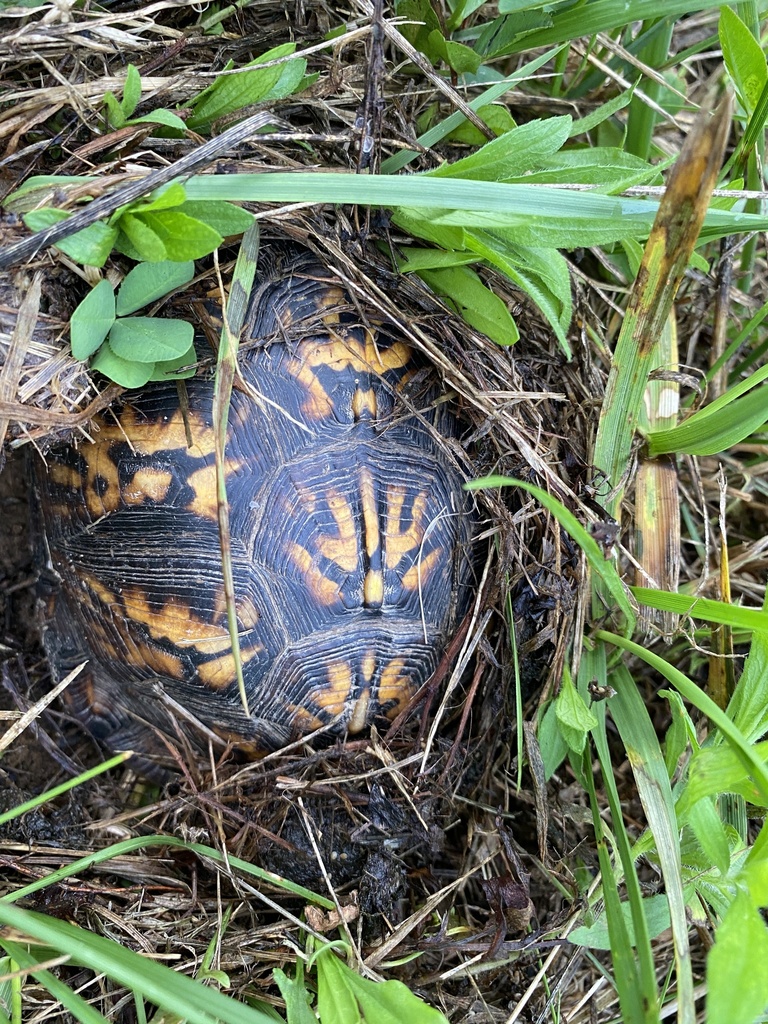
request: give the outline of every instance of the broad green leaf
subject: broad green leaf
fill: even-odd
[[[136,214],[167,209],[177,207],[184,203],[187,197],[184,185],[179,182],[174,182],[145,198],[118,211],[118,215],[124,212]]]
[[[148,317],[126,317],[115,322],[109,336],[109,344],[113,353],[123,360],[146,364],[175,360],[182,356],[187,356],[193,340],[194,330],[191,324],[185,321]]]
[[[126,214],[120,219],[120,225],[134,247],[141,255],[142,260],[148,262],[194,260],[210,254],[224,241],[219,233],[202,222],[174,209],[145,212]]]
[[[300,969],[301,961],[297,961],[296,975],[292,980],[279,968],[274,969],[273,977],[286,1004],[286,1010],[287,1024],[317,1024],[317,1018],[310,1006],[310,995],[304,983]]]
[[[462,44],[445,39],[440,30],[434,29],[428,35],[428,56],[436,55],[450,67],[459,74],[474,74],[480,65],[482,58],[469,47]]]
[[[76,359],[84,361],[95,353],[106,337],[115,320],[116,309],[114,292],[111,283],[104,278],[95,286],[77,307],[72,315],[70,325],[70,337],[72,354]]]
[[[504,302],[485,285],[476,273],[468,267],[454,266],[420,271],[419,275],[437,294],[442,296],[448,304],[457,310],[465,321],[501,345],[512,345],[519,339],[519,332]]]
[[[571,750],[578,754],[583,752],[588,732],[598,725],[598,721],[589,709],[573,683],[568,672],[564,671],[561,689],[555,701],[555,712],[563,737]]]
[[[111,380],[120,385],[127,388],[136,388],[141,387],[149,381],[155,365],[151,363],[141,363],[123,359],[115,354],[107,341],[100,348],[91,363],[91,368],[98,371]]]
[[[558,724],[556,702],[551,700],[545,711],[537,730],[537,737],[544,766],[545,777],[548,781],[567,756],[569,748]]]
[[[570,941],[578,945],[601,950],[611,950],[607,918],[601,913],[590,926],[580,926],[569,933],[568,937]],[[667,897],[663,894],[646,897],[641,902],[646,919],[650,938],[654,939],[670,927],[670,915]],[[635,946],[634,929],[631,907],[625,900],[621,905],[621,911],[631,944]]]
[[[184,379],[194,377],[196,370],[197,355],[193,342],[185,353],[174,359],[159,361],[154,364],[154,369],[150,381],[162,381],[170,379]]]
[[[716,932],[714,945],[707,959],[707,999],[706,1004],[707,1020],[719,1024],[754,1024],[768,1007],[768,929],[764,920],[743,891],[739,890]]]
[[[433,31],[442,38],[441,26],[436,14],[429,0],[397,0],[395,7],[397,16],[406,20],[400,29],[408,41],[434,64],[440,60],[442,55],[434,50],[430,41]]]
[[[154,123],[182,131],[186,130],[186,123],[176,114],[163,108],[159,108],[145,115],[130,120],[130,124],[149,123]]]
[[[363,978],[344,964],[331,949],[323,949],[318,956],[316,965],[318,982],[318,1012],[323,1024],[360,1024],[361,1020],[373,1024],[446,1024],[446,1018],[439,1011],[420,1000],[405,985],[398,981],[374,982]]]
[[[217,232],[224,238],[244,233],[253,222],[253,215],[240,207],[228,202],[212,201],[187,201],[178,208],[179,212],[200,221]]]
[[[116,248],[139,261],[154,262],[166,261],[169,257],[164,242],[142,217],[127,212],[119,220],[120,229],[130,244],[130,250],[123,246],[120,239],[117,239]]]
[[[110,254],[117,236],[117,231],[102,221],[97,222],[57,242],[56,247],[76,261],[89,266],[102,267]],[[47,208],[28,212],[23,218],[26,225],[31,231],[39,231],[69,218],[69,213],[51,208]]]
[[[542,162],[559,150],[568,138],[572,122],[569,116],[564,115],[543,120],[538,119],[517,127],[482,146],[476,153],[425,173],[429,178],[441,178],[445,177],[502,182],[520,175],[532,169],[540,167]]]
[[[197,97],[191,101],[195,113],[187,120],[187,126],[195,130],[205,127],[217,119],[254,104],[284,98],[294,93],[302,81],[306,71],[306,61],[302,58],[296,58],[279,65],[268,67],[257,66],[271,61],[286,57],[295,52],[295,43],[287,43],[269,50],[245,66],[253,70],[244,69],[234,74],[222,75]]]
[[[566,334],[572,315],[570,274],[564,257],[555,250],[530,249],[516,244],[512,241],[513,233],[505,231],[468,231],[436,225],[412,211],[399,210],[393,217],[393,222],[413,235],[423,238],[454,252],[460,249],[468,250],[480,256],[498,269],[531,297],[548,319],[567,357],[572,355]]]
[[[496,102],[478,107],[477,114],[498,137],[516,127],[516,123],[506,107]],[[475,146],[484,145],[487,140],[485,135],[471,123],[466,121],[445,136],[447,142],[459,142]]]
[[[190,282],[195,274],[194,261],[181,262],[165,261],[158,262],[142,263],[132,269],[126,276],[117,292],[116,313],[120,316],[125,316],[151,303],[172,291]]]
[[[465,231],[465,241],[468,248],[482,256],[530,296],[549,321],[567,358],[572,354],[567,334],[572,314],[571,283],[570,274],[565,258],[555,249],[534,249],[516,244],[512,231]]]
[[[754,111],[760,95],[768,80],[768,69],[760,44],[737,14],[730,7],[724,6],[720,8],[719,36],[725,64],[743,106],[749,115]]]
[[[706,798],[728,792],[741,794],[750,803],[757,806],[766,805],[760,793],[751,780],[742,761],[731,747],[723,744],[704,747],[695,754],[690,763],[685,787],[678,802],[679,812],[686,815],[693,805]],[[768,764],[768,741],[754,745],[754,754]]]

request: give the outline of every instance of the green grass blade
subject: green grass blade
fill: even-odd
[[[591,710],[599,724],[591,731],[600,764],[604,788],[611,814],[615,841],[623,873],[634,931],[635,949],[630,944],[627,926],[619,904],[615,872],[604,856],[600,856],[602,886],[617,988],[620,994],[623,1019],[627,1023],[657,1024],[658,1018],[658,994],[648,927],[631,844],[624,825],[622,806],[613,774],[613,766],[605,728],[606,708],[603,702],[592,702]],[[600,686],[608,683],[605,645],[600,645],[593,650],[585,649],[579,669],[579,692],[587,701],[589,681],[596,680]],[[596,797],[590,761],[585,752],[584,782],[590,794],[599,852],[601,839],[605,845]]]
[[[726,625],[738,630],[768,633],[768,610],[751,609],[712,599],[694,597],[684,594],[675,594],[648,588],[632,587],[631,591],[638,603],[654,608],[722,625]]]
[[[763,800],[768,800],[768,770],[756,753],[753,747],[736,727],[725,712],[704,692],[676,668],[654,653],[626,638],[599,629],[595,634],[596,638],[626,650],[644,661],[663,675],[678,691],[687,700],[703,712],[722,733],[725,738],[734,749],[760,791]]]
[[[42,805],[86,782],[123,763],[131,757],[134,752],[128,751],[117,755],[100,765],[88,770],[58,786],[39,795],[0,814],[0,826],[19,817],[33,809]]]
[[[662,334],[681,280],[687,266],[704,217],[709,195],[714,187],[730,125],[730,104],[724,101],[712,117],[702,114],[689,134],[671,174],[630,298],[615,351],[600,417],[593,464],[606,476],[611,492],[605,504],[609,515],[620,520],[624,489],[634,435],[640,419],[643,399],[658,339]]]
[[[677,971],[678,1021],[682,1024],[693,1024],[695,1017],[695,1005],[681,862],[678,830],[673,797],[663,756],[648,711],[632,677],[624,665],[618,665],[609,678],[617,693],[609,702],[609,710],[618,729],[630,763],[647,820],[655,839],[669,904]]]
[[[492,103],[513,88],[516,84],[529,78],[558,54],[562,47],[554,47],[524,65],[508,77],[486,89],[468,104],[471,109],[477,112],[482,106]],[[460,111],[456,111],[416,139],[423,149],[429,149],[467,121],[466,116]],[[381,174],[392,174],[406,166],[420,155],[417,151],[404,150],[390,156],[381,163]]]
[[[20,967],[28,971],[31,976],[81,1024],[108,1024],[107,1019],[92,1007],[85,999],[56,977],[49,969],[36,969],[37,961],[22,944],[0,937],[0,943],[14,959]]]
[[[71,962],[106,975],[150,1001],[185,1018],[191,1024],[219,1024],[223,1020],[230,1024],[274,1024],[272,1018],[192,979],[103,937],[62,921],[5,903],[0,903],[0,923],[10,926],[38,942],[70,956]]]
[[[628,632],[634,631],[635,616],[624,585],[614,565],[606,559],[601,548],[572,512],[545,491],[535,486],[514,478],[492,476],[472,481],[465,485],[468,490],[496,487],[512,486],[521,488],[531,494],[549,511],[553,514],[560,524],[583,550],[594,574],[602,581],[610,595],[625,618]]]
[[[289,880],[232,855],[225,857],[218,851],[202,844],[187,842],[176,837],[156,835],[131,838],[90,854],[19,889],[0,897],[0,905],[15,902],[70,877],[86,872],[95,866],[140,849],[158,846],[168,846],[190,851],[223,867],[232,869],[286,891],[328,910],[336,909],[333,901]]]
[[[241,703],[246,716],[250,716],[240,648],[230,542],[229,511],[226,488],[225,450],[229,408],[233,384],[237,373],[237,354],[240,336],[244,323],[253,282],[256,272],[259,247],[260,231],[258,222],[254,222],[244,233],[236,262],[229,298],[226,304],[219,343],[212,413],[215,436],[215,447],[218,519],[222,566],[228,625],[235,672]]]

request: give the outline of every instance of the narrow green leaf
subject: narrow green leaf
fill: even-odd
[[[123,97],[121,103],[121,107],[124,118],[129,119],[139,104],[141,97],[141,80],[140,75],[137,69],[133,64],[129,64],[127,70],[123,91]]]
[[[70,325],[70,335],[72,354],[77,360],[85,360],[95,353],[106,337],[115,320],[115,296],[111,283],[105,279],[97,284],[77,307],[72,315]]]
[[[746,742],[742,734],[734,726],[723,710],[705,693],[681,672],[662,658],[644,647],[628,639],[601,629],[596,631],[595,637],[629,652],[638,657],[655,669],[677,689],[683,697],[708,716],[736,752],[760,791],[762,799],[768,801],[768,772],[765,765],[755,753],[752,745]]]
[[[738,630],[768,632],[768,610],[753,609],[711,599],[693,597],[689,595],[662,591],[650,588],[630,587],[632,594],[639,603],[649,607],[682,615],[689,615],[694,619],[726,625]]]
[[[80,995],[72,990],[49,970],[36,968],[39,962],[24,945],[8,939],[0,939],[0,945],[4,946],[11,955],[18,966],[29,971],[29,973],[62,1007],[68,1011],[79,1024],[108,1024],[107,1019],[99,1013]],[[18,1016],[12,1024],[18,1024]]]
[[[485,215],[484,227],[514,226],[522,232],[519,243],[568,248],[594,244],[586,239],[597,238],[595,245],[628,237],[647,238],[658,208],[658,202],[567,190],[501,182],[430,177],[425,175],[358,175],[336,172],[267,172],[256,174],[199,175],[185,182],[188,199],[222,199],[240,202],[283,202],[352,203],[418,211],[421,217],[432,215],[432,210],[462,212],[466,225],[474,212]],[[743,231],[767,231],[768,217],[710,209],[704,221],[700,242]]]
[[[515,486],[521,488],[532,495],[541,504],[554,515],[560,524],[583,550],[591,568],[597,577],[601,579],[616,605],[625,618],[628,634],[634,630],[635,616],[628,598],[627,592],[614,564],[607,559],[597,542],[569,509],[541,488],[518,479],[499,476],[492,476],[469,482],[465,486],[469,491],[489,487]]]
[[[132,269],[126,276],[117,292],[116,313],[121,316],[132,313],[191,281],[195,272],[194,261],[181,262],[165,261],[158,262],[142,263]]]
[[[514,344],[519,339],[519,332],[505,304],[481,280],[477,273],[464,265],[419,271],[419,275],[437,294],[442,296],[450,306],[456,309],[465,321],[498,343],[506,346]]]
[[[695,413],[679,425],[668,430],[654,431],[648,434],[649,453],[651,457],[671,453],[683,453],[700,456],[717,454],[742,441],[768,421],[768,384],[754,389],[744,397],[736,399],[715,414],[702,411]]]
[[[113,92],[108,91],[104,94],[103,101],[105,112],[107,127],[117,130],[124,126],[125,120],[121,104],[117,99]]]
[[[670,703],[671,723],[667,730],[664,745],[664,756],[667,773],[670,779],[674,774],[680,761],[687,748],[689,741],[696,742],[690,738],[695,736],[695,728],[678,693],[671,690],[660,690],[658,695],[666,698]]]
[[[721,1024],[753,1024],[768,1008],[768,970],[764,969],[768,961],[768,931],[765,922],[743,891],[738,891],[715,935],[715,943],[707,958],[707,1020]]]
[[[91,367],[119,385],[128,388],[140,388],[150,380],[155,364],[129,361],[121,358],[114,353],[107,340],[100,348],[91,363]]]
[[[398,271],[402,273],[419,272],[429,270],[470,264],[478,261],[479,257],[472,253],[465,253],[435,249],[424,249],[415,247],[401,248],[402,258],[398,258]]]
[[[761,93],[768,82],[768,68],[759,42],[737,14],[730,7],[724,6],[720,8],[720,18],[718,30],[725,64],[743,107],[749,115],[754,111]]]
[[[148,317],[129,317],[115,321],[109,336],[109,344],[114,354],[122,359],[144,364],[153,364],[159,361],[177,360],[181,356],[187,356],[193,340],[194,330],[192,324],[185,321]]]
[[[618,94],[584,117],[574,121],[571,128],[570,137],[573,138],[591,131],[613,116],[630,103],[635,89],[631,89]]]

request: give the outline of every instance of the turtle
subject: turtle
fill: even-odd
[[[65,692],[66,705],[108,749],[130,750],[150,766],[168,760],[168,742],[204,753],[212,741],[255,759],[317,731],[340,737],[393,721],[433,673],[476,595],[478,515],[473,497],[463,487],[471,470],[458,440],[468,426],[445,396],[434,371],[394,327],[363,311],[336,274],[309,251],[291,250],[261,267],[252,290],[238,356],[239,371],[230,402],[224,460],[237,641],[243,678],[238,682],[222,565],[216,477],[213,373],[204,367],[182,384],[172,379],[124,393],[118,406],[97,416],[84,437],[55,442],[33,467],[43,643],[55,680],[87,663]]]

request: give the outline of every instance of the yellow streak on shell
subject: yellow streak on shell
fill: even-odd
[[[358,548],[356,524],[354,511],[344,495],[334,489],[330,489],[327,494],[327,503],[337,527],[338,532],[336,537],[322,536],[318,539],[317,546],[323,556],[334,562],[346,572],[353,572],[358,566]]]

